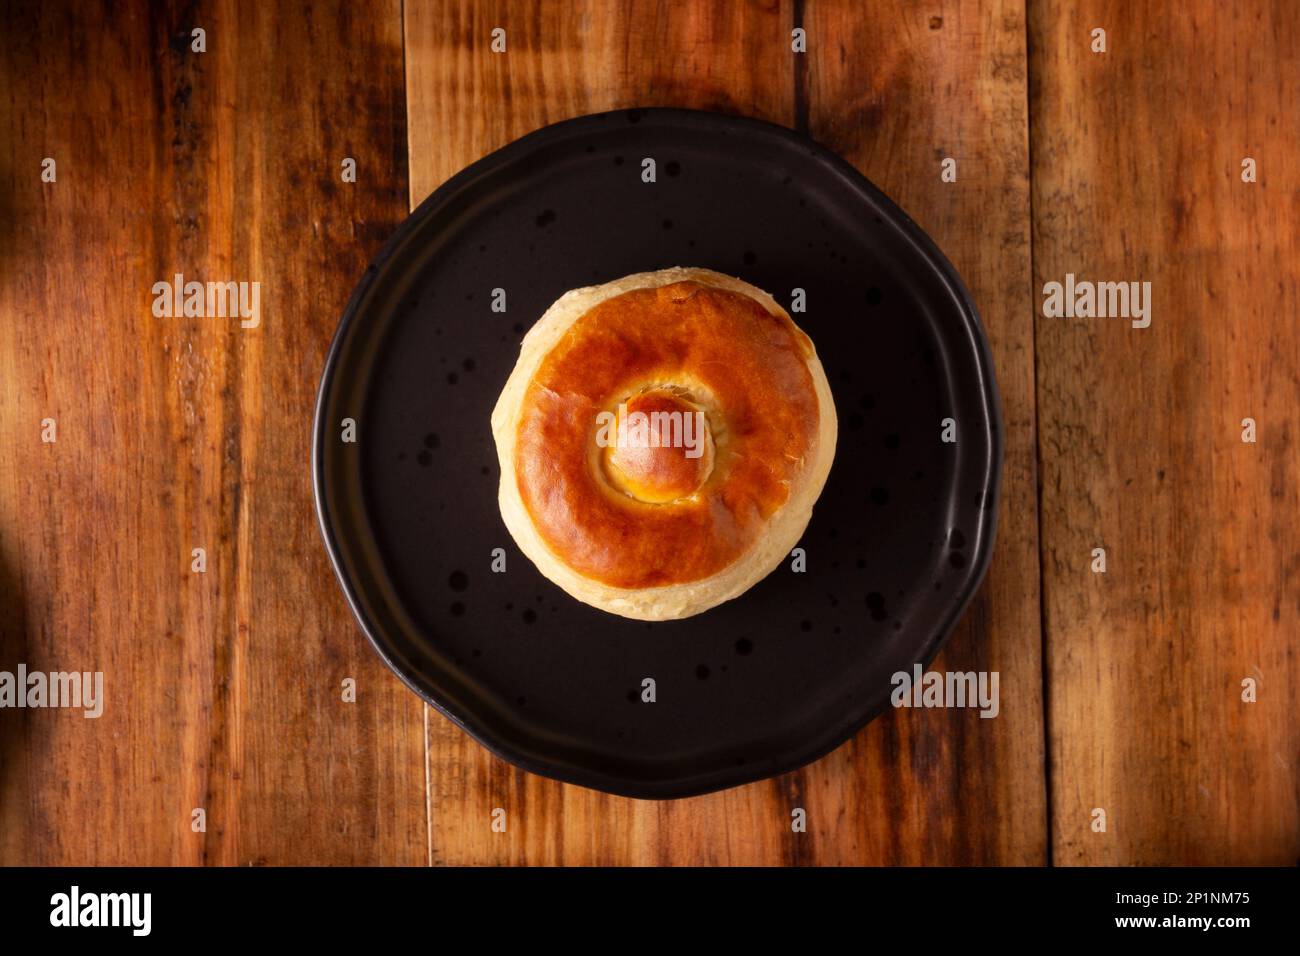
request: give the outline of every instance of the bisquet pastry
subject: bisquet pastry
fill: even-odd
[[[499,504],[504,523],[520,548],[547,578],[584,603],[624,617],[650,621],[688,617],[740,595],[776,568],[798,542],[828,475],[836,446],[837,419],[825,374],[810,340],[770,295],[740,280],[703,269],[673,268],[570,291],[554,303],[523,339],[521,353],[491,416],[501,473]]]

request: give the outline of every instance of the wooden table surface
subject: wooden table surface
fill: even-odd
[[[1300,19],[1291,3],[793,0],[747,3],[396,0],[286,4],[245,1],[167,5],[12,3],[0,20],[0,670],[103,670],[107,703],[99,720],[66,710],[0,710],[0,864],[135,864],[1016,864],[1295,863],[1300,854],[1300,482]],[[993,721],[966,710],[891,711],[818,763],[777,779],[674,803],[626,800],[537,778],[497,761],[402,686],[367,647],[336,583],[317,531],[307,467],[314,396],[328,343],[353,284],[407,211],[461,167],[537,127],[581,113],[671,104],[760,117],[804,131],[857,166],[934,236],[972,289],[991,341],[1005,412],[1006,461],[996,554],[984,585],[934,668],[1000,672],[1002,713]],[[175,275],[261,281],[262,323],[152,315],[152,284]],[[1043,289],[1065,277],[1152,282],[1150,328],[1119,319],[1043,318]],[[807,809],[808,832],[791,833],[791,808]],[[794,27],[806,30],[807,53],[790,51]],[[506,29],[506,53],[490,51],[495,27]],[[957,160],[957,182],[940,181],[946,157]],[[207,571],[192,572],[193,548],[205,548]],[[496,807],[508,810],[506,833],[491,829]],[[356,183],[341,180],[344,158],[356,159]],[[1256,160],[1257,182],[1242,182],[1244,158]]]

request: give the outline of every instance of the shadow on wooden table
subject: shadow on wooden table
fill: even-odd
[[[4,549],[0,547],[0,671],[7,671],[16,678],[18,663],[27,662],[27,642],[25,612],[18,576],[3,556]],[[26,764],[24,747],[28,729],[28,710],[7,706],[0,710],[0,820],[9,820],[19,794],[17,790],[22,779],[22,769]],[[24,688],[14,687],[15,693],[24,693]],[[15,811],[21,814],[21,807]],[[0,857],[0,863],[7,862]]]

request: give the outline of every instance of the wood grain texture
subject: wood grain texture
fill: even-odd
[[[1291,3],[1186,4],[1153,10],[1140,3],[1033,3],[1030,20],[1035,289],[1072,271],[1080,280],[1152,282],[1151,326],[1135,330],[1125,319],[1037,319],[1037,353],[1054,860],[1066,864],[1294,864],[1300,855],[1300,719],[1295,648],[1300,619],[1300,534],[1296,476],[1300,458],[1300,340],[1296,328],[1300,271],[1300,136],[1294,119],[1300,96],[1300,22]],[[1258,183],[1241,182],[1243,157],[1258,161]],[[1106,574],[1091,573],[1092,548],[1106,548]],[[1242,443],[1242,419],[1258,422],[1258,443]],[[1258,703],[1241,702],[1244,678],[1258,681]],[[1106,29],[1107,53],[1091,52],[1091,30]],[[1089,829],[1094,807],[1108,814],[1105,834]]]
[[[0,640],[0,670],[103,670],[106,712],[95,721],[68,710],[0,710],[0,864],[496,863],[659,864],[1294,863],[1300,856],[1300,679],[1294,652],[1300,621],[1300,337],[1294,320],[1300,300],[1300,23],[1285,0],[1238,5],[992,0],[755,2],[424,0],[280,5],[231,0],[199,4],[11,3],[0,9]],[[400,685],[367,647],[336,585],[315,526],[307,464],[314,396],[328,343],[353,283],[408,209],[465,165],[533,129],[580,113],[670,104],[755,116],[804,130],[854,163],[933,235],[970,287],[990,336],[1004,406],[1006,457],[997,549],[987,581],[934,667],[1001,672],[1001,716],[917,710],[886,714],[830,756],[795,774],[700,798],[662,803],[625,800],[531,776],[498,761]],[[1153,282],[1153,322],[1040,318],[1042,284],[1070,272],[1082,279]],[[241,331],[233,318],[154,318],[151,286],[180,272],[188,279],[261,282],[261,326]],[[809,833],[790,833],[791,807],[808,809]],[[788,49],[795,24],[808,29],[808,54]],[[489,53],[492,28],[507,29],[508,54]],[[191,548],[207,548],[208,572],[190,573]],[[1089,51],[1092,28],[1107,29],[1108,53]],[[1093,547],[1107,548],[1107,574],[1090,572]],[[492,808],[508,809],[508,833],[491,832]],[[358,680],[357,704],[339,700],[344,676]],[[357,159],[357,183],[340,181],[342,157]],[[957,183],[940,182],[940,161],[957,159]],[[1259,162],[1259,182],[1240,181],[1245,156]],[[207,833],[190,831],[192,808],[207,809]],[[194,26],[207,30],[207,53],[189,50]],[[1090,831],[1092,808],[1107,810],[1107,833]],[[1243,418],[1258,422],[1258,442],[1240,442]],[[56,158],[58,182],[41,182],[43,158]],[[57,419],[58,442],[41,443],[44,418]],[[1258,682],[1258,703],[1240,701],[1245,677]]]
[[[422,708],[360,640],[318,539],[308,475],[310,424],[320,368],[339,314],[365,263],[405,213],[401,16],[396,1],[353,15],[350,3],[288,8],[250,2],[189,5],[6,4],[0,35],[0,177],[5,205],[0,226],[0,549],[4,596],[0,668],[102,670],[107,704],[99,720],[56,709],[0,713],[0,862],[51,864],[425,862]],[[188,279],[261,282],[261,326],[246,330],[227,318],[154,318],[151,286],[180,272]],[[339,685],[349,675],[360,685],[357,704],[343,704]],[[355,186],[339,181],[345,155],[359,163]],[[58,442],[41,443],[41,419],[57,418]],[[207,548],[208,572],[190,573],[194,547]],[[58,182],[41,183],[41,159],[56,158]],[[207,832],[191,832],[191,809],[206,809]],[[206,29],[207,52],[191,51],[191,28]]]
[[[788,44],[794,9],[788,4],[677,4],[658,2],[548,4],[438,1],[405,5],[411,206],[464,166],[529,131],[572,116],[631,106],[676,105],[748,115],[790,125],[794,115],[794,72]],[[802,852],[789,830],[789,810],[777,807],[772,797],[789,783],[761,783],[695,799],[661,803],[627,800],[525,774],[494,758],[435,711],[426,712],[432,861],[439,864],[523,863],[536,864],[674,864],[778,863]],[[490,52],[491,31],[498,26],[507,30],[507,53]],[[499,806],[507,811],[507,832],[493,833],[490,813]]]
[[[963,29],[930,32],[928,16],[891,8],[878,22],[848,4],[688,4],[658,3],[547,5],[524,3],[407,3],[406,22],[412,205],[460,168],[531,129],[575,115],[625,106],[676,105],[747,114],[792,126],[805,122],[887,188],[900,186],[906,208],[923,212],[980,296],[988,298],[1012,438],[1002,541],[994,572],[943,660],[954,666],[1000,669],[1013,693],[997,721],[982,721],[973,713],[880,718],[858,738],[806,770],[719,794],[659,804],[606,796],[521,773],[498,761],[433,711],[427,712],[432,860],[437,863],[692,864],[1044,862],[1046,841],[1038,627],[1031,330],[1024,294],[1029,280],[1023,20],[1013,6],[969,6]],[[970,158],[969,185],[942,187],[935,151],[950,144]],[[806,58],[791,54],[789,34],[801,12],[811,40]],[[790,833],[790,811],[798,805],[809,812],[809,833]],[[499,806],[509,814],[506,834],[492,833],[490,813]],[[491,30],[507,29],[507,53],[489,52]],[[948,78],[936,101],[930,76]],[[991,229],[999,245],[984,249]]]
[[[1033,319],[1024,294],[1031,277],[1024,4],[1011,0],[939,3],[920,6],[906,1],[873,3],[867,16],[859,4],[811,1],[807,4],[808,133],[858,167],[917,221],[951,260],[974,297],[989,339],[1003,405],[1005,456],[996,548],[986,580],[932,669],[1000,673],[1001,711],[993,720],[967,710],[904,710],[886,714],[808,774],[827,806],[817,817],[847,814],[854,844],[837,843],[829,831],[817,854],[838,863],[1040,865],[1047,861],[1036,485]],[[941,181],[941,162],[956,159],[956,182]]]

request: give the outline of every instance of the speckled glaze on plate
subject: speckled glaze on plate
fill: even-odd
[[[981,581],[992,550],[1001,459],[1000,410],[989,351],[974,305],[952,266],[909,218],[847,163],[793,131],[761,122],[687,110],[647,109],[584,116],[538,130],[473,164],[434,192],[398,230],[362,278],[345,311],[323,371],[314,427],[313,479],[322,534],[350,604],[375,649],[405,683],[496,754],[529,771],[628,796],[669,799],[718,789],[793,770],[835,748],[888,705],[893,673],[931,660]],[[612,616],[574,601],[544,578],[515,547],[496,508],[499,476],[488,417],[527,330],[558,296],[573,288],[676,265],[699,266],[738,276],[771,293],[789,309],[794,288],[804,289],[808,309],[793,316],[814,341],[831,383],[841,426],[836,460],[805,536],[806,572],[780,568],[738,599],[683,621],[646,624]],[[655,159],[657,182],[641,179],[645,158]],[[341,441],[343,419],[355,421],[355,442]],[[641,700],[644,678],[655,680],[655,702]],[[506,312],[491,310],[495,289],[505,290]],[[491,570],[497,548],[504,550],[506,573]],[[940,440],[951,417],[957,441]]]

